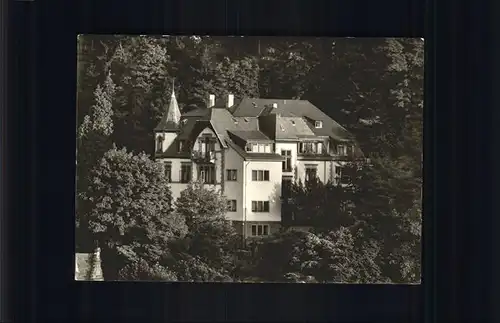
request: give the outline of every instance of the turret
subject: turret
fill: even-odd
[[[177,136],[177,134],[180,124],[181,113],[179,108],[175,94],[174,87],[174,83],[172,83],[172,91],[171,98],[169,104],[166,108],[161,120],[157,126],[154,130],[155,134],[155,155],[160,154],[166,151],[168,147],[172,144]]]

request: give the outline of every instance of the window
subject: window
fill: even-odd
[[[269,235],[269,225],[265,224],[255,224],[251,226],[251,235],[254,236],[265,236]]]
[[[286,158],[284,159],[286,160],[282,161],[282,171],[287,172],[291,172],[292,170],[292,162],[291,158],[292,158],[291,154],[291,150],[281,150],[281,155]]]
[[[315,121],[315,128],[322,128],[322,121]]]
[[[345,174],[344,167],[340,166],[336,166],[335,169],[335,178],[338,184],[345,184],[349,183],[350,179],[348,175]]]
[[[271,152],[269,144],[259,144],[258,143],[257,148],[254,152],[265,153],[269,153]]]
[[[299,143],[299,152],[302,153],[309,154],[307,153],[312,153],[312,154],[316,153],[317,149],[317,143],[311,142],[301,142],[303,143]]]
[[[336,166],[335,169],[335,177],[338,181],[341,178],[342,174],[342,167],[340,166]]]
[[[165,176],[167,180],[167,181],[171,182],[171,176],[172,170],[172,166],[170,162],[168,162],[164,164],[164,168]]]
[[[247,152],[252,152],[252,145],[251,144],[247,144],[245,148]]]
[[[181,171],[180,182],[183,183],[187,183],[191,181],[191,171],[192,167],[191,164],[182,164],[181,167]]]
[[[258,145],[256,144],[252,144],[252,150],[250,151],[254,152],[258,152]]]
[[[285,198],[289,197],[291,194],[292,183],[292,179],[291,177],[285,178],[285,176],[282,180],[282,192],[281,196]]]
[[[160,136],[158,136],[157,139],[156,151],[159,152],[163,152],[163,138]]]
[[[312,180],[317,177],[317,168],[313,166],[308,166],[310,167],[306,167],[305,171],[306,175],[305,176],[305,180],[306,182]]]
[[[269,201],[252,201],[252,212],[269,212]]]
[[[252,170],[252,181],[269,181],[269,171],[267,170]]]
[[[215,182],[215,166],[213,165],[203,165],[199,166],[199,181],[200,179],[203,183],[210,184],[214,184]]]
[[[206,137],[205,140],[205,151],[209,151],[211,152],[215,151],[215,145],[216,141],[215,138],[211,137]]]
[[[227,181],[236,181],[237,179],[237,170],[235,169],[228,169],[227,171],[226,169],[227,177]]]
[[[338,155],[343,156],[347,156],[347,147],[344,145],[338,145],[337,147],[337,151]]]
[[[184,140],[179,140],[178,147],[178,151],[180,152],[184,152],[185,150],[185,148],[186,144]]]
[[[237,201],[235,200],[227,200],[227,211],[230,212],[235,212],[237,211],[236,204]]]

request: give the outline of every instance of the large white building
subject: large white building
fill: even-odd
[[[179,109],[175,94],[172,92],[171,101],[161,121],[155,129],[155,160],[164,164],[166,173],[170,180],[173,197],[177,198],[190,181],[201,180],[207,185],[218,189],[228,199],[228,210],[227,217],[244,237],[267,235],[280,228],[281,218],[281,199],[291,181],[299,179],[305,181],[314,176],[324,182],[341,180],[342,162],[360,154],[349,132],[308,101],[295,100],[246,98],[236,103],[233,95],[229,95],[216,103],[214,95],[210,95],[207,106],[182,114]]]

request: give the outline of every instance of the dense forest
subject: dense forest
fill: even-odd
[[[103,267],[107,258],[123,265],[108,271],[108,277],[211,281],[215,280],[234,281],[253,279],[257,281],[305,281],[382,282],[415,283],[420,281],[420,262],[424,53],[424,41],[418,38],[355,38],[197,37],[92,35],[78,37],[78,107],[78,158],[77,247],[84,245],[85,232],[90,231],[103,250]],[[150,156],[153,151],[153,129],[159,121],[170,97],[173,85],[182,111],[205,106],[209,93],[220,97],[231,92],[237,99],[247,97],[307,99],[352,132],[370,163],[370,167],[351,167],[350,186],[346,189],[320,183],[295,186],[296,213],[316,207],[312,213],[318,224],[317,230],[311,233],[285,231],[247,246],[234,241],[231,229],[221,219],[225,204],[215,195],[193,184],[176,203],[175,213],[171,209],[170,194],[159,187],[166,185]],[[128,201],[125,197],[142,190],[149,192],[147,197]],[[196,206],[210,222],[196,223]],[[122,192],[111,192],[108,185],[122,183]],[[339,210],[333,221],[324,212],[333,209]],[[202,196],[206,203],[191,204]],[[144,239],[135,239],[138,233],[143,232]]]

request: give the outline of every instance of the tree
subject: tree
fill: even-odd
[[[353,196],[353,217],[364,226],[364,238],[379,241],[380,249],[379,263],[383,271],[383,275],[390,278],[392,282],[405,283],[418,281],[420,276],[421,216],[421,180],[409,164],[405,157],[394,159],[377,157],[371,160],[370,166],[357,170],[357,176],[352,176],[354,191]],[[404,264],[406,269],[400,266]]]
[[[176,271],[178,281],[191,282],[230,282],[234,280],[224,271],[213,267],[208,264],[199,256],[194,256],[184,253],[177,256],[172,266]]]
[[[77,248],[83,248],[85,252],[94,247],[93,243],[88,231],[88,226],[84,214],[90,210],[84,208],[85,204],[82,201],[86,194],[89,183],[89,172],[98,162],[105,152],[111,148],[111,142],[110,137],[113,131],[113,111],[112,107],[115,91],[115,85],[109,73],[103,84],[98,84],[94,92],[94,103],[78,128],[77,137],[77,191],[76,226],[77,224],[76,236]]]
[[[305,95],[311,81],[310,74],[317,63],[316,55],[312,49],[314,41],[303,41],[299,42],[295,39],[284,38],[280,40],[275,40],[271,43],[265,40],[261,42],[265,44],[263,50],[259,56],[260,60],[260,92],[263,97],[290,98],[299,99]]]
[[[246,97],[255,97],[259,96],[259,90],[258,86],[259,76],[259,68],[257,60],[252,57],[246,57],[235,59],[229,57],[225,57],[218,61],[215,58],[215,49],[207,45],[202,49],[198,56],[191,58],[190,69],[189,73],[192,77],[188,84],[184,84],[190,91],[191,99],[186,102],[201,107],[205,107],[209,95],[212,94],[217,98],[222,98],[228,94],[233,94],[237,100]]]
[[[177,281],[177,276],[174,272],[158,264],[150,265],[147,261],[143,259],[139,259],[138,261],[135,261],[128,264],[119,271],[119,276],[120,280],[135,281],[142,280],[157,281]]]
[[[304,184],[301,180],[292,183],[289,196],[285,201],[283,209],[285,225],[299,225],[312,226],[326,230],[335,230],[342,226],[347,226],[352,225],[354,220],[351,215],[350,204],[350,189],[334,183],[330,181],[325,184],[316,178],[308,181]]]
[[[421,238],[422,220],[421,201],[415,201],[414,206],[403,214],[392,213],[392,216],[398,219],[398,229],[395,239],[399,240],[399,245],[395,246],[387,257],[385,269],[391,276],[391,281],[398,283],[420,283],[421,279]]]
[[[171,71],[172,65],[167,49],[167,40],[160,37],[126,36],[120,38],[116,51],[116,58],[112,68],[113,72],[121,79],[117,91],[117,102],[115,110],[115,132],[113,138],[115,143],[119,146],[125,146],[130,150],[136,152],[145,151],[152,154],[153,129],[161,119],[165,104],[169,104],[172,82]]]
[[[372,241],[368,244],[358,244],[360,236],[356,228],[347,228],[343,227],[337,230],[326,233],[317,233],[293,231],[288,231],[274,235],[260,242],[254,257],[256,262],[253,268],[252,276],[256,276],[265,281],[293,281],[358,283],[379,282],[384,281],[377,263],[378,251],[377,245]]]
[[[88,189],[85,201],[89,206],[90,211],[87,215],[90,227],[102,250],[103,262],[103,274],[109,279],[115,279],[118,271],[129,263],[144,260],[149,264],[154,264],[159,262],[169,250],[169,242],[184,236],[187,230],[183,218],[172,212],[171,204],[172,200],[170,188],[161,165],[152,161],[143,153],[136,155],[129,153],[124,149],[119,150],[114,148],[105,153],[100,163],[92,172],[92,181]]]
[[[233,268],[237,236],[235,231],[231,224],[226,220],[225,216],[227,208],[227,203],[224,197],[219,193],[214,190],[207,188],[200,182],[189,183],[187,188],[181,192],[180,197],[176,200],[175,205],[176,212],[185,219],[189,232],[186,237],[186,245],[185,252],[195,258],[222,273],[230,273]]]
[[[77,92],[77,104],[78,108],[77,115],[78,125],[80,125],[86,115],[90,114],[89,111],[94,103],[95,99],[93,93],[98,84],[102,84],[108,76],[112,66],[117,57],[117,51],[120,47],[120,42],[123,36],[113,35],[78,35]]]

